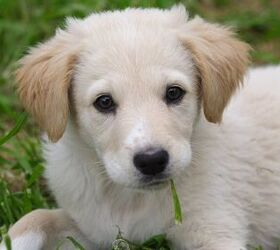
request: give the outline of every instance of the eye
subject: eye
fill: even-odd
[[[177,86],[171,86],[166,89],[166,93],[165,97],[167,105],[168,104],[175,104],[179,103],[182,99],[186,92],[186,91],[181,88]]]
[[[110,95],[100,95],[96,100],[93,105],[99,112],[106,113],[114,112],[116,109],[116,105],[113,99]]]

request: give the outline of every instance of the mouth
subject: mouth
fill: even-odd
[[[170,179],[170,175],[164,174],[160,174],[162,175],[152,176],[145,176],[141,178],[139,184],[140,182],[139,188],[146,189],[159,189],[164,187],[168,185]]]

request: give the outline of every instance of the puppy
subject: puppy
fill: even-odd
[[[208,23],[198,17],[190,20],[183,6],[176,6],[169,10],[147,9],[132,9],[94,14],[82,20],[69,18],[65,30],[59,29],[53,38],[31,50],[22,60],[17,74],[19,95],[22,102],[48,136],[43,144],[46,167],[45,175],[61,209],[55,210],[37,210],[25,216],[10,229],[13,250],[55,249],[59,242],[67,236],[72,236],[87,249],[110,249],[118,231],[117,226],[122,230],[123,236],[132,241],[141,242],[155,234],[166,234],[175,250],[245,250],[248,244],[261,244],[267,250],[273,250],[280,236],[280,146],[280,67],[249,70],[244,89],[236,92],[241,84],[247,67],[249,46],[238,40],[230,29],[222,26]],[[183,225],[175,225],[169,182],[171,178],[175,181],[183,210]],[[64,249],[72,249],[70,245],[63,245]]]

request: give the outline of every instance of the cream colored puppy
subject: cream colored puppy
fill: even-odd
[[[14,250],[54,249],[65,236],[73,236],[88,249],[110,249],[119,227],[125,237],[132,241],[141,242],[153,235],[165,233],[176,250],[244,250],[248,244],[262,244],[266,250],[272,250],[280,236],[280,108],[280,68],[253,69],[249,72],[244,88],[235,95],[223,116],[223,112],[231,97],[242,83],[248,60],[248,46],[238,40],[228,28],[208,23],[197,17],[190,21],[183,6],[178,6],[169,10],[147,9],[130,9],[91,15],[83,20],[68,19],[65,30],[58,30],[53,38],[33,49],[23,59],[17,74],[20,98],[25,106],[48,136],[43,144],[45,158],[47,163],[45,175],[61,209],[35,211],[24,217],[10,229]],[[184,218],[181,226],[174,225],[173,213],[169,182],[170,177],[174,179],[181,200]],[[63,249],[73,249],[68,245]]]

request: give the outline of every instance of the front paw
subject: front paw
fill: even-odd
[[[15,237],[11,239],[11,242],[12,250],[43,250],[43,246],[45,241],[45,237],[44,233],[40,232],[24,232],[23,234],[16,236]],[[2,243],[0,247],[0,250],[7,250],[7,248],[3,242]]]
[[[210,245],[205,245],[197,248],[191,249],[194,250],[246,250],[247,248],[240,243],[230,242],[223,242],[225,243],[221,243]]]

